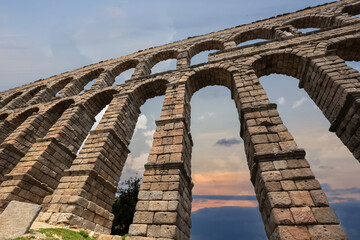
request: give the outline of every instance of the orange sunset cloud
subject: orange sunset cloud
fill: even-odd
[[[245,200],[221,200],[203,199],[194,199],[192,203],[192,212],[205,208],[212,208],[228,206],[247,207],[256,207],[258,206],[257,201]]]
[[[250,180],[249,172],[248,171],[230,172],[208,172],[196,173],[192,175],[192,177],[194,184],[193,195],[255,195],[254,189]]]

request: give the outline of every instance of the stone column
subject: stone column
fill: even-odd
[[[5,107],[8,109],[14,109],[20,107],[26,106],[29,100],[31,99],[44,88],[46,87],[44,86],[37,86],[32,89],[27,91],[26,91],[9,102]]]
[[[136,78],[149,75],[151,74],[151,67],[150,67],[148,62],[146,61],[142,61],[144,62],[141,62],[137,65],[131,78]]]
[[[176,69],[181,69],[186,68],[190,66],[190,59],[188,51],[182,51],[184,52],[180,52],[177,57],[177,64]]]
[[[111,72],[112,71],[106,71],[102,73],[101,73],[98,78],[91,87],[91,90],[100,89],[102,89],[110,86],[114,83],[116,75],[115,77]]]
[[[133,223],[130,227],[128,240],[143,239],[190,239],[190,234],[191,222],[190,218],[192,197],[191,193],[193,185],[191,178],[190,163],[192,144],[190,133],[190,112],[189,97],[184,83],[178,84],[169,84],[167,88],[160,119],[156,120],[157,128],[154,136],[153,145],[145,169],[143,181],[138,197]]]
[[[9,115],[5,115],[5,119],[0,120],[0,144],[10,135],[26,120],[34,113],[38,111],[38,107],[33,107],[35,108],[30,108],[21,112],[22,113],[17,114],[14,111],[9,117]]]
[[[41,111],[28,117],[18,128],[8,136],[0,146],[0,184],[3,180],[3,177],[11,171],[17,164],[20,160],[37,140],[43,138],[54,123],[60,118],[63,113],[73,102],[72,100],[66,100],[45,108]]]
[[[246,153],[251,176],[251,180],[254,186],[267,236],[270,240],[281,239],[348,239],[340,225],[337,217],[330,207],[325,195],[310,168],[309,164],[305,158],[305,151],[297,146],[292,136],[284,125],[276,109],[276,104],[270,104],[257,78],[250,79],[245,81],[237,80],[237,89],[240,96],[241,135],[244,140]],[[247,85],[252,81],[257,84]]]
[[[133,94],[120,94],[115,95],[105,114],[96,129],[91,131],[89,136],[82,149],[70,168],[64,172],[64,176],[60,179],[60,183],[52,195],[45,198],[43,202],[44,209],[38,220],[44,222],[74,226],[109,234],[111,230],[113,217],[111,211],[122,169],[129,153],[128,146],[134,130],[140,112],[139,108],[143,102]]]
[[[16,92],[7,96],[3,96],[0,101],[0,108],[3,108],[5,106],[14,99],[22,94],[22,92]]]
[[[224,45],[225,50],[232,49],[237,47],[237,43],[236,45],[235,41],[227,41],[229,42],[225,42]]]
[[[64,170],[70,167],[76,153],[91,127],[95,121],[94,116],[89,116],[88,113],[80,103],[66,110],[62,116],[51,128],[44,138],[38,139],[10,173],[4,176],[4,180],[0,186],[0,210],[2,211],[11,200],[15,200],[41,204],[44,197],[52,193],[57,186],[61,177],[64,175]]]

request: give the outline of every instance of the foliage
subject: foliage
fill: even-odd
[[[140,187],[140,183],[141,179],[136,176],[133,179],[132,177],[120,185],[122,186],[118,188],[117,194],[120,194],[115,199],[113,204],[112,211],[114,215],[114,219],[112,229],[112,234],[120,235],[124,235],[128,233],[130,224],[132,223],[133,217],[135,212],[135,208],[138,198],[137,198]]]
[[[128,235],[129,234],[126,234],[122,236],[122,240],[125,240]]]

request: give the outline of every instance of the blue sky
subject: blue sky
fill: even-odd
[[[267,0],[242,1],[234,0],[217,1],[213,0],[186,1],[134,1],[102,0],[52,1],[0,0],[0,87],[1,91],[100,61],[125,55],[143,49],[243,24],[331,1],[321,0],[305,1]],[[239,233],[248,239],[265,239],[260,216],[254,196],[243,148],[243,143],[239,136],[240,126],[235,105],[231,99],[229,90],[223,87],[207,87],[195,93],[191,101],[191,130],[194,142],[192,161],[192,171],[194,183],[193,221],[192,240],[209,239],[209,233],[219,238],[238,239]],[[297,88],[298,80],[281,75],[269,75],[260,79],[272,102],[278,103],[278,109],[285,124],[293,135],[299,146],[307,149],[307,158],[316,176],[323,186],[341,222],[351,239],[360,239],[360,233],[354,224],[360,215],[359,164],[333,133],[328,132],[329,124],[322,114],[305,92]],[[140,177],[150,148],[155,127],[154,121],[160,114],[163,97],[157,97],[147,101],[141,108],[142,113],[130,146],[131,152],[121,179],[125,179],[137,173]],[[156,65],[157,71],[163,71],[175,66],[174,60]],[[252,228],[247,227],[248,219],[242,219],[242,214],[249,216],[254,223]],[[120,83],[129,77],[130,73],[122,74],[118,79]],[[207,55],[201,55],[197,61],[206,61]],[[348,63],[355,68],[360,69],[359,63]],[[212,226],[219,226],[219,230],[215,233]],[[232,225],[233,233],[228,229]]]

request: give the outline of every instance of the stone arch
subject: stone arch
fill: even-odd
[[[251,30],[239,33],[233,37],[232,38],[236,45],[250,40],[261,39],[266,39],[268,40],[273,39],[273,33],[272,29],[264,28],[257,28]]]
[[[88,110],[88,113],[91,118],[94,118],[104,107],[110,103],[113,98],[114,94],[118,93],[118,91],[114,89],[108,89],[97,92],[93,95],[82,102],[81,102],[84,107]]]
[[[67,171],[70,176],[79,176],[79,178],[71,179],[67,176],[63,176],[60,180],[59,187],[55,190],[53,194],[44,199],[45,212],[39,218],[47,222],[57,221],[57,218],[64,216],[69,216],[82,220],[75,223],[79,226],[95,230],[99,232],[105,232],[109,233],[112,225],[112,218],[111,209],[117,186],[126,159],[129,152],[128,145],[132,136],[140,110],[140,106],[149,98],[164,94],[168,81],[159,79],[139,84],[129,91],[120,93],[115,95],[97,128],[91,131],[90,134],[78,156],[74,160],[72,165]],[[58,209],[51,208],[51,205],[58,204],[61,197],[71,197],[76,196],[73,202],[65,203],[64,208]],[[83,205],[84,201],[93,206],[90,216],[82,213],[87,207]],[[86,196],[79,193],[89,188],[95,190],[90,192]],[[94,218],[103,220],[92,224],[87,224]],[[66,187],[69,181],[74,183],[70,187]],[[92,173],[90,177],[87,175],[90,170]],[[73,223],[63,222],[66,224],[75,224]]]
[[[296,28],[298,29],[307,28],[321,28],[319,29],[327,28],[340,25],[342,23],[337,18],[333,17],[323,16],[314,15],[310,16],[305,16],[297,18],[294,19],[286,23],[286,25],[291,25]]]
[[[168,85],[168,81],[163,79],[157,79],[155,80],[143,83],[137,86],[136,87],[133,91],[132,94],[136,95],[138,97],[144,102],[148,99],[153,98],[157,96],[160,96],[165,94],[166,86],[167,83]]]
[[[36,96],[37,96],[40,91],[47,87],[44,85],[39,85],[41,86],[36,86],[29,90],[23,93],[14,99],[6,105],[6,108],[13,109],[19,107],[25,106],[28,104],[30,104],[30,100],[31,100]]]
[[[190,96],[191,96],[197,91],[207,86],[215,85],[219,85],[227,87],[231,92],[233,88],[233,78],[232,73],[228,70],[224,68],[221,68],[215,67],[213,68],[208,68],[197,71],[195,73],[188,77],[187,82],[187,88],[188,86]]]
[[[354,38],[347,38],[347,39],[330,44],[327,47],[327,51],[328,55],[331,52],[336,55],[338,56],[345,61],[360,61],[360,37],[356,37]]]
[[[18,126],[23,122],[30,116],[34,113],[39,111],[39,108],[37,107],[32,107],[30,108],[25,110],[16,116],[12,121],[12,122]]]
[[[0,184],[2,181],[4,176],[14,169],[19,162],[21,160],[37,141],[39,142],[47,133],[52,126],[75,101],[70,99],[59,101],[44,107],[39,110],[37,107],[25,110],[22,114],[28,117],[4,140],[0,147],[0,160],[7,164],[0,165]],[[0,202],[0,208],[6,206],[8,202]],[[9,155],[7,154],[10,150],[13,154]],[[35,112],[39,114],[30,115]]]
[[[88,83],[97,78],[104,72],[104,68],[98,68],[89,71],[85,73],[81,73],[80,77],[72,76],[75,78],[71,82],[64,87],[58,95],[58,97],[66,97],[75,95],[80,93]]]
[[[16,92],[12,94],[11,94],[7,97],[3,99],[0,103],[0,107],[4,107],[5,106],[14,99],[23,94],[23,92],[19,91],[21,92]]]
[[[97,78],[104,72],[104,68],[100,68],[93,70],[87,73],[86,74],[79,78],[78,83],[79,83],[79,87],[80,93],[86,85],[87,84],[96,78]]]
[[[115,67],[111,68],[108,72],[109,77],[110,75],[111,80],[111,84],[108,85],[114,85],[116,82],[116,78],[122,74],[122,73],[128,71],[126,70],[134,69],[134,71],[130,77],[130,79],[133,78],[135,71],[136,67],[138,66],[139,62],[137,59],[130,59],[116,64]],[[125,80],[126,82],[126,79]]]
[[[12,117],[8,120],[4,119],[8,117],[7,113],[0,115],[0,117],[6,117],[2,119],[6,120],[0,124],[0,143],[1,143],[16,129],[24,122],[26,121],[26,119],[34,113],[39,111],[39,108],[35,107],[31,107],[31,108],[26,109],[21,112],[18,114]]]
[[[356,130],[358,126],[356,123],[358,116],[355,109],[358,109],[358,101],[360,89],[360,76],[359,72],[347,66],[344,61],[337,56],[329,56],[317,59],[312,59],[298,56],[294,54],[278,53],[263,56],[255,61],[252,65],[256,78],[273,73],[283,74],[294,77],[300,80],[299,87],[303,87],[313,101],[322,111],[325,117],[327,118],[331,125],[329,130],[335,132],[340,139],[348,148],[359,161],[360,158],[360,140],[356,135]],[[330,45],[330,49],[335,49],[343,57],[349,59],[358,59],[358,56],[353,56],[350,49],[346,50],[346,41]],[[349,40],[349,43],[358,44],[358,41]]]
[[[111,69],[111,73],[115,76],[117,76],[121,74],[123,72],[132,68],[136,68],[136,67],[139,63],[139,61],[135,59],[131,59],[120,63],[115,66],[115,67]]]
[[[68,84],[74,80],[73,77],[68,77],[66,78],[61,80],[49,87],[52,91],[54,97],[56,95],[54,94],[60,93],[62,89],[64,89],[66,86]]]
[[[343,8],[342,12],[345,13],[350,14],[348,15],[352,16],[360,14],[360,3],[353,3],[355,4],[348,5]]]
[[[191,62],[191,58],[200,53],[204,51],[213,50],[224,50],[224,45],[221,41],[217,40],[209,40],[198,43],[197,43],[190,48],[189,51],[189,58]]]
[[[29,101],[29,105],[37,104],[38,103],[43,102],[47,102],[49,101],[56,96],[57,93],[61,93],[59,92],[66,87],[66,85],[73,81],[73,77],[69,77],[64,79],[54,82],[56,83],[51,84],[47,87],[42,89],[34,98]]]
[[[151,56],[149,60],[148,61],[148,66],[151,74],[151,69],[158,63],[162,61],[164,61],[170,59],[177,59],[179,52],[175,50],[165,50]]]
[[[259,78],[266,75],[273,74],[271,73],[283,74],[297,78],[300,80],[303,78],[302,74],[303,70],[302,69],[305,59],[299,55],[288,53],[282,52],[284,53],[280,53],[265,55],[253,61],[251,65],[253,70],[255,71],[255,75]]]

